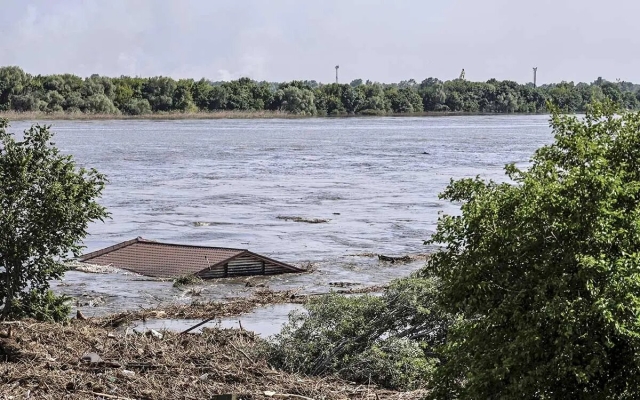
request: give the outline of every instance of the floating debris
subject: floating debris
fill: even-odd
[[[407,263],[413,261],[413,260],[410,256],[404,255],[406,256],[394,257],[392,256],[378,255],[378,259],[381,261],[393,263]]]
[[[296,304],[303,304],[311,298],[323,295],[327,293],[307,294],[300,294],[301,288],[282,291],[274,291],[268,288],[256,288],[251,297],[239,297],[227,299],[223,302],[210,302],[194,301],[189,304],[173,304],[150,309],[144,309],[124,312],[103,317],[91,318],[95,323],[104,326],[118,327],[139,320],[169,318],[174,319],[205,319],[214,315],[219,318],[235,316],[247,313],[255,309],[266,305],[287,303]],[[376,285],[357,288],[348,286],[336,291],[341,294],[353,294],[378,292],[384,290],[385,285]]]
[[[323,223],[327,223],[331,220],[328,219],[310,218],[301,217],[297,216],[278,216],[277,219],[288,221],[315,224]]]
[[[362,257],[373,258],[378,257],[379,260],[393,263],[398,262],[411,262],[421,260],[425,260],[429,258],[431,254],[422,253],[405,255],[403,256],[388,256],[375,253],[367,252],[362,253],[350,254],[349,253],[348,257]]]
[[[209,222],[199,221],[195,221],[197,222],[193,222],[193,226],[197,227],[201,227],[210,226],[213,224]]]
[[[367,257],[372,258],[377,256],[377,254],[376,253],[366,252],[365,253],[361,253],[346,255],[349,257]]]
[[[91,297],[86,293],[85,293],[80,297],[82,298],[77,298],[75,301],[75,305],[78,307],[94,307],[98,306],[103,305],[107,302],[106,301],[103,297],[99,296]]]
[[[358,283],[348,282],[331,282],[330,281],[329,286],[335,287],[339,287],[341,288],[355,286],[359,285]]]
[[[195,275],[185,275],[175,279],[173,282],[173,286],[176,287],[191,285],[202,284],[203,280],[199,277]]]
[[[204,289],[202,288],[191,288],[187,290],[184,293],[185,296],[197,297],[201,296]]]
[[[97,265],[74,260],[64,263],[68,270],[71,270],[88,273],[103,274],[119,273],[121,270],[110,265]]]

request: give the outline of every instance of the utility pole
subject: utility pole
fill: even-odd
[[[336,83],[338,83],[338,73],[339,65],[337,65],[335,66],[336,72]]]
[[[534,88],[537,87],[537,69],[539,68],[535,67],[533,69],[534,74],[533,85],[534,83]]]

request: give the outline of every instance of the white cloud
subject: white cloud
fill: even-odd
[[[114,76],[123,74],[152,75],[217,79],[233,79],[242,76],[268,80],[314,79],[327,82],[333,79],[333,65],[340,64],[341,82],[357,78],[388,81],[434,76],[446,79],[456,78],[463,67],[470,77],[483,81],[493,77],[500,79],[531,80],[531,66],[538,65],[540,81],[592,80],[599,76],[640,81],[640,56],[631,50],[640,46],[635,20],[640,10],[640,2],[609,0],[606,13],[597,0],[541,0],[535,4],[506,0],[453,0],[444,2],[432,0],[307,0],[236,0],[232,2],[199,0],[3,0],[0,22],[0,65],[17,65],[34,74],[71,72],[85,76],[95,73]]]

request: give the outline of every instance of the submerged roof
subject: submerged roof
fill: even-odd
[[[146,276],[168,278],[189,275],[198,275],[204,278],[212,278],[244,275],[275,274],[291,272],[304,272],[302,269],[256,254],[244,249],[237,249],[164,243],[148,240],[139,237],[107,248],[89,253],[79,257],[79,261],[97,265],[107,265],[131,271]]]

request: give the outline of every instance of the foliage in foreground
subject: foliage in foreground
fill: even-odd
[[[515,184],[486,182],[478,178],[453,181],[441,197],[462,203],[462,215],[442,217],[432,241],[446,247],[429,260],[425,272],[437,276],[441,281],[440,306],[461,318],[450,330],[443,351],[447,361],[436,373],[433,398],[486,399],[629,399],[638,397],[640,371],[640,113],[622,113],[610,104],[595,104],[584,120],[554,113],[551,122],[556,142],[537,150],[529,170],[523,171],[510,164],[505,170]]]
[[[338,374],[341,378],[365,384],[372,383],[395,389],[413,389],[426,386],[440,357],[434,351],[435,347],[442,344],[450,318],[440,312],[434,302],[437,286],[435,280],[412,277],[396,281],[380,296],[367,295],[356,297],[347,297],[336,294],[330,294],[310,301],[306,306],[306,312],[293,312],[281,333],[275,336],[265,350],[271,364],[287,371],[309,375],[325,375]]]
[[[102,220],[107,215],[105,209],[96,202],[104,187],[106,178],[95,170],[78,169],[71,156],[62,156],[51,141],[53,135],[47,126],[36,125],[25,131],[21,141],[6,131],[8,124],[6,120],[0,118],[0,319],[27,317],[60,320],[68,316],[68,308],[65,304],[65,298],[56,297],[49,289],[49,280],[61,278],[65,270],[62,259],[70,254],[78,255],[81,249],[79,242],[86,234],[89,221]]]

